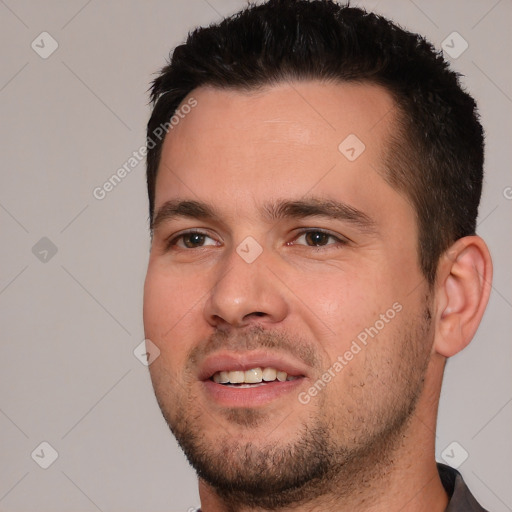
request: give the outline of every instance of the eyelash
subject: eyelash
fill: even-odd
[[[300,245],[317,251],[328,250],[334,246],[342,246],[347,245],[349,241],[333,234],[331,232],[321,229],[312,229],[311,228],[300,231],[294,239],[294,241],[309,233],[321,233],[326,235],[330,238],[336,240],[336,243],[322,246],[310,246],[302,244]],[[178,235],[169,240],[166,244],[166,250],[173,250],[179,240],[181,240],[185,237],[191,235],[200,235],[214,239],[206,232],[195,230],[189,230]],[[178,250],[190,251],[191,250],[203,248],[205,246],[199,246],[195,248],[187,248],[179,247]],[[290,243],[285,244],[290,246]]]

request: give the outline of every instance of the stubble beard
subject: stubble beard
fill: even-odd
[[[241,443],[230,433],[223,432],[214,439],[205,435],[198,425],[203,425],[208,415],[198,409],[195,396],[178,393],[171,408],[157,397],[163,415],[190,463],[200,478],[213,488],[229,510],[238,510],[242,504],[248,507],[277,510],[286,506],[304,504],[325,496],[348,500],[388,471],[406,435],[408,425],[422,391],[429,359],[430,315],[427,307],[420,325],[416,324],[403,331],[397,340],[401,359],[399,365],[389,381],[381,381],[381,386],[390,388],[375,395],[372,403],[362,404],[353,416],[327,416],[324,411],[328,396],[325,390],[316,397],[315,415],[310,413],[295,429],[294,439],[264,442],[261,438]],[[268,413],[251,409],[226,409],[226,416],[235,429],[256,429],[270,421]],[[343,426],[348,420],[350,436],[344,435]],[[276,424],[274,434],[280,429]],[[386,403],[375,404],[383,399]]]

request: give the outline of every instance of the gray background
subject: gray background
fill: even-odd
[[[213,22],[245,5],[243,0],[63,1],[0,0],[2,64],[0,70],[2,165],[0,195],[0,304],[1,326],[0,365],[0,442],[1,448],[0,511],[183,511],[199,503],[195,478],[164,422],[154,399],[147,370],[132,353],[143,338],[142,291],[149,246],[144,161],[101,201],[93,198],[93,189],[103,184],[145,141],[145,127],[149,113],[146,90],[154,72],[164,64],[164,58],[193,26]],[[479,103],[487,138],[486,180],[478,230],[493,251],[495,278],[490,304],[478,334],[466,350],[449,361],[441,401],[436,453],[439,460],[444,449],[455,440],[470,454],[460,469],[477,498],[491,511],[512,511],[512,382],[512,345],[510,341],[512,311],[510,214],[512,209],[511,142],[511,34],[512,4],[510,0],[437,1],[384,0],[352,2],[382,12],[412,30],[426,34],[439,49],[447,36],[457,30],[469,44],[468,50],[452,62]],[[31,48],[32,40],[48,49],[50,40],[37,38],[45,30],[58,42],[58,49],[45,60]],[[35,463],[51,456],[48,449],[31,454],[45,440],[58,452],[58,459],[46,470]]]

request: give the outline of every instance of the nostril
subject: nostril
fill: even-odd
[[[256,318],[267,317],[268,315],[267,313],[256,311],[254,311],[244,316],[243,321],[242,321],[245,326],[245,323],[255,319]]]

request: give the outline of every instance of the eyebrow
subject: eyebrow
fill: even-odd
[[[317,198],[311,198],[293,201],[287,200],[278,200],[267,203],[262,207],[260,212],[264,220],[271,222],[284,219],[300,219],[312,217],[319,217],[347,221],[364,232],[371,233],[376,232],[376,224],[374,220],[362,211],[346,203],[329,199]],[[158,209],[151,226],[152,231],[165,222],[180,218],[187,218],[221,222],[221,216],[214,205],[206,202],[191,200],[171,200],[166,202]]]

